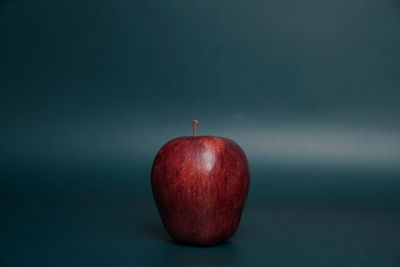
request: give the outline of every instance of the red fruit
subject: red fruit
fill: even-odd
[[[194,121],[194,137],[179,137],[164,145],[157,154],[152,166],[152,190],[162,221],[171,238],[177,242],[194,245],[209,246],[225,241],[235,233],[240,221],[242,211],[247,197],[249,185],[249,169],[246,157],[241,148],[234,142],[226,138],[211,136],[196,136],[196,129],[197,121]]]

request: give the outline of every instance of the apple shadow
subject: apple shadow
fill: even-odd
[[[399,20],[400,18],[400,0],[393,0],[393,1],[395,8],[398,12],[397,11],[398,15],[397,13]]]
[[[11,0],[0,0],[0,11],[6,10],[10,8],[12,4],[11,5]]]
[[[204,247],[192,246],[176,243],[171,240],[172,245],[165,246],[160,255],[165,261],[165,266],[174,266],[178,267],[191,266],[195,267],[200,266],[218,267],[221,266],[242,266],[243,260],[240,250],[236,249],[235,242],[226,241],[213,246]]]
[[[147,223],[143,225],[143,232],[148,236],[154,239],[161,240],[168,242],[172,242],[169,237],[167,233],[163,227],[161,223],[151,222],[153,223]]]
[[[231,243],[230,240],[226,240],[213,245],[205,246],[189,244],[179,242],[172,240],[174,239],[169,238],[168,240],[170,244],[171,244],[177,247],[185,247],[202,248],[206,248],[219,247],[230,246]]]

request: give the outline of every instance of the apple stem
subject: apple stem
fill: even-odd
[[[193,120],[193,136],[196,137],[197,135],[197,130],[198,120]]]

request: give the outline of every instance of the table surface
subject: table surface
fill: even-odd
[[[151,196],[147,173],[143,172],[130,181],[144,181],[141,188],[137,182],[113,187],[107,175],[102,178],[97,176],[99,186],[90,188],[88,179],[75,178],[75,186],[63,191],[51,186],[52,177],[43,178],[43,185],[30,186],[31,192],[11,192],[14,187],[8,184],[8,194],[2,194],[0,226],[1,266],[224,266],[400,266],[400,214],[396,201],[391,200],[393,205],[386,205],[397,191],[385,193],[375,184],[375,196],[355,189],[357,184],[347,186],[347,190],[336,188],[317,194],[321,187],[307,190],[299,188],[291,192],[278,189],[287,183],[294,183],[295,177],[280,175],[276,179],[270,174],[263,180],[263,173],[254,173],[255,177],[238,232],[231,240],[218,246],[205,248],[179,245],[170,241],[162,226]],[[366,195],[371,202],[359,201]],[[302,185],[307,179],[303,175]],[[77,186],[79,180],[86,181]]]

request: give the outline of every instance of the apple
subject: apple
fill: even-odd
[[[173,240],[179,243],[202,246],[211,246],[222,242],[230,238],[236,231],[240,221],[243,208],[248,194],[250,178],[247,159],[242,149],[232,140],[225,138],[213,136],[196,136],[197,123],[196,119],[193,123],[193,136],[179,137],[168,142],[160,149],[153,162],[151,180],[153,195],[165,229]]]

